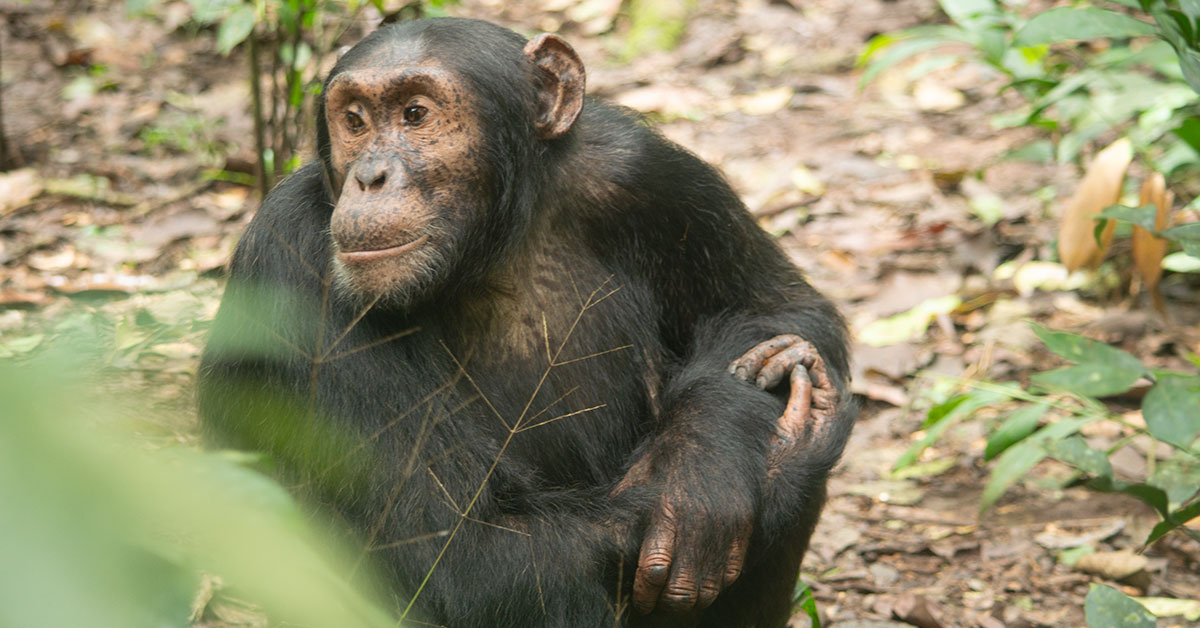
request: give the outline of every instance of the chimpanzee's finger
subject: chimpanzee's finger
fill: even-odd
[[[635,575],[633,590],[633,606],[638,613],[647,614],[655,608],[670,576],[676,540],[675,524],[669,514],[660,512],[655,517],[643,542]]]
[[[722,585],[726,587],[732,584],[741,574],[744,563],[751,530],[748,523],[733,540],[727,562]]]
[[[797,335],[786,334],[774,337],[757,345],[735,360],[728,367],[728,372],[746,381],[754,380],[766,359],[785,349],[789,346],[802,341]]]
[[[659,604],[664,611],[673,614],[684,614],[696,607],[700,598],[700,592],[696,576],[697,570],[687,559],[677,556],[674,560],[671,576],[660,597]]]
[[[805,354],[803,344],[793,344],[767,359],[762,366],[755,381],[758,388],[766,390],[781,383],[793,366],[800,363]]]
[[[809,370],[804,365],[797,363],[792,369],[790,379],[790,391],[787,405],[777,427],[777,433],[780,438],[789,440],[793,442],[804,434],[811,415],[811,407],[813,396],[813,384]]]

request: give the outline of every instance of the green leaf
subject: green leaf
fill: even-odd
[[[1109,586],[1093,584],[1085,600],[1085,612],[1086,622],[1089,628],[1155,628],[1155,619],[1142,605],[1132,598]]]
[[[1033,435],[1010,447],[1000,455],[985,487],[980,502],[980,511],[986,510],[1015,482],[1034,466],[1048,455],[1046,444],[1065,438],[1077,432],[1081,427],[1098,419],[1094,417],[1084,417],[1072,416],[1042,427]]]
[[[1103,240],[1103,234],[1108,226],[1108,221],[1104,219],[1095,220],[1095,225],[1093,229],[1093,237],[1097,247],[1102,249],[1105,248]]]
[[[925,449],[935,442],[951,426],[980,408],[1004,402],[1012,398],[1011,394],[996,390],[977,390],[957,396],[931,409],[927,419],[921,428],[927,431],[924,436],[906,450],[892,467],[892,471],[897,471],[911,465]]]
[[[1057,459],[1073,466],[1091,475],[1101,477],[1111,477],[1113,473],[1112,468],[1105,453],[1088,447],[1083,438],[1076,435],[1063,440],[1049,443],[1050,453]]]
[[[921,428],[925,429],[939,422],[948,416],[966,401],[972,398],[973,393],[955,395],[943,402],[934,406],[928,411],[926,419],[922,424]]]
[[[1200,222],[1194,222],[1165,230],[1160,233],[1161,236],[1171,240],[1178,241],[1182,246],[1185,252],[1190,256],[1200,258]]]
[[[255,25],[255,13],[253,5],[243,4],[236,7],[222,22],[218,31],[216,44],[218,52],[222,54],[228,54],[235,47],[249,37]]]
[[[821,628],[820,617],[811,588],[808,584],[802,581],[798,581],[794,589],[793,598],[793,609],[798,608],[804,611],[810,620],[810,628]]]
[[[1155,223],[1157,212],[1157,208],[1153,203],[1138,207],[1132,207],[1121,205],[1113,205],[1104,209],[1098,216],[1140,226],[1152,232],[1156,232]]]
[[[1054,153],[1053,144],[1048,140],[1036,140],[1005,153],[1000,159],[1004,160],[1024,161],[1047,164],[1054,160]]]
[[[858,338],[861,342],[874,346],[886,346],[910,340],[925,333],[931,322],[939,315],[948,314],[962,304],[961,296],[949,295],[944,297],[929,299],[909,310],[889,317],[871,322],[859,330]]]
[[[1117,368],[1094,363],[1088,363],[1035,374],[1030,379],[1035,383],[1046,388],[1068,391],[1081,396],[1100,398],[1116,395],[1129,390],[1142,376],[1143,372]]]
[[[192,10],[192,18],[195,22],[206,25],[215,23],[228,13],[228,12],[234,5],[239,4],[241,0],[189,0]]]
[[[870,60],[859,81],[860,88],[872,82],[881,73],[891,67],[921,53],[945,44],[945,40],[934,38],[920,38],[898,41],[880,49],[872,54]]]
[[[1133,356],[1128,353],[1110,346],[1104,343],[1066,332],[1055,332],[1036,324],[1031,324],[1032,329],[1048,350],[1064,358],[1077,363],[1095,362],[1110,363],[1123,369],[1146,371],[1141,363]]]
[[[1037,443],[1027,440],[1013,446],[1000,455],[983,491],[980,502],[980,512],[987,510],[1000,498],[1009,487],[1047,456],[1046,450]]]
[[[996,67],[1002,67],[1005,54],[1008,49],[1007,42],[1007,31],[997,27],[988,27],[979,29],[972,29],[976,46],[983,54],[986,61]]]
[[[1200,496],[1200,459],[1189,452],[1180,450],[1173,453],[1168,459],[1160,461],[1151,474],[1147,479],[1147,483],[1163,490],[1167,493],[1170,502],[1174,504],[1186,503],[1194,497]]]
[[[1002,198],[995,194],[991,193],[985,193],[972,196],[968,199],[968,206],[972,214],[978,218],[985,226],[990,227],[994,225],[1004,217],[1004,202]]]
[[[1126,391],[1141,377],[1147,374],[1145,367],[1132,355],[1103,343],[1065,332],[1054,332],[1035,324],[1031,327],[1049,350],[1058,355],[1079,364],[1075,366],[1033,375],[1032,380],[1040,385],[1069,391],[1083,396],[1102,397],[1116,394]]]
[[[982,16],[990,16],[996,14],[999,9],[995,0],[940,0],[941,9],[956,23],[963,25],[968,25]]]
[[[1172,375],[1163,375],[1145,397],[1142,410],[1149,432],[1157,439],[1183,449],[1187,448],[1200,432],[1200,377]]]
[[[1047,411],[1049,407],[1046,401],[1035,404],[1028,405],[1013,413],[989,436],[984,455],[984,460],[991,460],[1013,445],[1033,433],[1042,417]]]
[[[1067,40],[1090,39],[1105,37],[1112,38],[1126,37],[1155,34],[1155,29],[1153,25],[1140,21],[1126,15],[1098,8],[1082,8],[1060,7],[1035,15],[1015,35],[1013,45],[1021,47],[1052,43]]]
[[[1179,124],[1172,132],[1194,150],[1200,153],[1200,119],[1193,117],[1189,117]]]
[[[1146,3],[1143,9],[1152,15],[1159,28],[1159,35],[1168,42],[1175,51],[1179,59],[1180,67],[1184,77],[1192,89],[1200,93],[1200,53],[1193,49],[1193,37],[1191,21],[1177,12],[1167,11],[1160,5],[1153,5]],[[1178,22],[1173,13],[1185,18]]]
[[[1092,479],[1088,482],[1088,486],[1096,491],[1124,494],[1136,498],[1154,509],[1161,517],[1165,518],[1170,514],[1168,497],[1162,489],[1144,483],[1126,483],[1106,476]]]
[[[1076,547],[1066,549],[1058,552],[1056,556],[1058,562],[1068,566],[1072,566],[1083,556],[1095,553],[1095,548],[1090,545],[1081,545]]]
[[[1149,545],[1161,538],[1171,531],[1200,516],[1200,499],[1197,500],[1171,513],[1169,517],[1155,526],[1145,542],[1145,545]]]
[[[41,344],[45,338],[45,334],[34,334],[32,335],[13,339],[6,342],[0,343],[0,358],[10,358],[14,356],[31,352]]]

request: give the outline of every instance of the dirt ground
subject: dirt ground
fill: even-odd
[[[493,20],[528,33],[556,30],[574,45],[589,68],[588,92],[646,112],[666,135],[722,168],[753,211],[818,287],[841,305],[854,330],[941,296],[983,297],[988,305],[936,322],[928,331],[886,347],[856,346],[855,387],[867,403],[830,488],[830,498],[804,569],[827,626],[1080,626],[1088,584],[1105,580],[1062,564],[1059,550],[1089,543],[1100,549],[1136,549],[1155,518],[1136,501],[1061,485],[1065,470],[1046,463],[982,516],[977,505],[990,466],[982,459],[984,427],[966,422],[924,454],[914,473],[894,475],[890,467],[913,440],[941,380],[977,376],[1017,381],[1056,362],[1038,346],[1024,321],[1033,320],[1112,342],[1159,366],[1179,366],[1181,349],[1200,353],[1196,283],[1168,277],[1169,325],[1139,298],[1110,292],[1023,291],[996,277],[996,267],[1007,260],[1049,259],[1060,201],[1080,178],[1075,166],[1002,159],[1035,136],[1029,129],[994,130],[991,118],[1014,107],[1016,95],[997,93],[1002,83],[977,65],[959,63],[911,82],[900,70],[862,89],[856,58],[871,36],[941,19],[934,0],[707,0],[699,3],[677,48],[621,62],[618,2],[464,0],[449,13]],[[205,179],[207,169],[245,170],[252,152],[245,60],[240,50],[227,58],[214,52],[214,33],[187,25],[188,4],[163,1],[148,19],[126,17],[124,3],[0,2],[4,127],[31,175],[6,179],[0,205],[0,339],[11,357],[51,340],[42,332],[81,311],[106,316],[117,343],[104,366],[119,374],[115,386],[151,396],[173,418],[148,427],[147,434],[164,442],[195,442],[190,386],[199,348],[219,298],[223,263],[258,202],[252,188]],[[1200,544],[1176,534],[1150,548],[1143,577],[1114,584],[1130,594],[1200,599]],[[979,199],[996,199],[1003,216],[989,227],[972,211]],[[1138,460],[1114,461],[1114,467],[1136,475]],[[169,334],[147,332],[146,315]],[[365,18],[345,41],[374,25]],[[1158,625],[1184,625],[1178,617]]]

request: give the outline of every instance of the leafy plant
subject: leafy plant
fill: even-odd
[[[989,0],[941,0],[940,5],[952,24],[924,26],[874,37],[860,57],[865,85],[885,70],[920,54],[928,57],[910,70],[910,78],[965,60],[981,62],[1006,80],[1006,87],[1020,93],[1026,104],[1018,111],[996,117],[995,126],[1033,126],[1045,129],[1057,137],[1057,158],[1061,163],[1075,160],[1084,146],[1115,128],[1124,128],[1138,152],[1149,153],[1155,170],[1171,175],[1177,168],[1195,163],[1200,145],[1200,122],[1195,115],[1197,95],[1184,79],[1190,74],[1200,76],[1195,46],[1197,37],[1193,3],[1184,2],[1187,10],[1170,9],[1171,3],[1150,0],[1110,2],[1111,9],[1087,6],[1058,7],[1026,18],[1020,11],[1022,3]],[[1095,51],[1062,42],[1108,38],[1108,42]],[[1128,15],[1140,9],[1155,20],[1154,24]]]
[[[996,461],[981,499],[981,510],[989,508],[1015,483],[1042,460],[1053,459],[1074,467],[1092,489],[1127,494],[1149,505],[1162,519],[1145,540],[1148,545],[1175,529],[1200,538],[1198,534],[1182,525],[1200,516],[1200,378],[1199,374],[1147,369],[1136,357],[1100,342],[1034,325],[1033,329],[1047,349],[1075,364],[1033,376],[1030,389],[1008,384],[976,382],[968,392],[955,395],[931,409],[923,426],[927,436],[909,448],[895,465],[896,471],[915,462],[920,453],[950,427],[984,407],[1006,404],[1013,408],[989,436],[984,458]],[[1107,459],[1118,450],[1129,447],[1138,436],[1148,436],[1159,444],[1145,455],[1150,474],[1133,482],[1117,478]],[[1144,378],[1152,383],[1140,408],[1146,426],[1131,424],[1107,408],[1099,398],[1125,393]],[[1095,449],[1078,434],[1083,427],[1103,420],[1120,424],[1129,434],[1107,449]],[[1170,450],[1171,454],[1161,463],[1154,452]]]
[[[277,621],[300,625],[383,627],[396,625],[392,617],[364,595],[362,574],[351,584],[348,554],[329,550],[340,546],[330,535],[320,533],[281,486],[249,467],[250,457],[224,452],[204,452],[181,446],[153,449],[129,427],[129,406],[79,386],[89,375],[75,368],[81,357],[76,347],[66,354],[47,354],[29,363],[0,365],[0,540],[6,567],[0,577],[0,626],[86,626],[125,628],[189,625],[203,614],[209,601],[194,599],[201,573],[218,574],[237,596],[252,600]]]

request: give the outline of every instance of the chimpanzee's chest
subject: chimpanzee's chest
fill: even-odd
[[[352,429],[384,449],[404,451],[418,465],[454,464],[462,455],[499,459],[498,475],[509,469],[538,488],[601,486],[617,480],[637,442],[655,426],[657,396],[663,377],[664,358],[657,314],[644,288],[599,266],[595,261],[565,257],[525,275],[524,279],[481,294],[475,300],[400,322],[372,313],[359,320],[334,324],[323,336],[337,338],[343,329],[352,329],[340,339],[341,353],[356,353],[360,359],[323,363],[318,379],[328,407],[340,408],[355,419]],[[479,460],[460,462],[478,467]]]
[[[455,386],[461,397],[475,396],[473,417],[490,437],[504,446],[510,463],[529,466],[546,483],[557,486],[590,485],[610,482],[619,476],[624,462],[642,436],[652,428],[657,414],[654,404],[662,381],[663,351],[658,335],[658,319],[641,287],[589,260],[564,258],[532,269],[525,283],[512,286],[509,293],[495,298],[483,331],[472,345],[461,347],[464,379]]]

